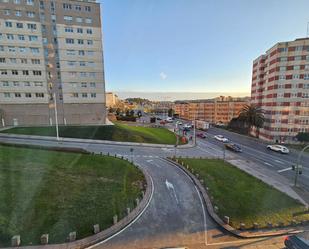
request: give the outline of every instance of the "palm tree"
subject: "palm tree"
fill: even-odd
[[[240,112],[239,118],[243,121],[245,125],[248,129],[248,135],[249,135],[252,128],[255,127],[257,132],[256,133],[257,138],[259,135],[259,129],[263,127],[264,122],[265,118],[264,117],[264,113],[262,109],[258,106],[254,104],[249,104],[251,105],[245,105],[241,111]]]

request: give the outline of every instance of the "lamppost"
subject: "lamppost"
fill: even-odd
[[[131,161],[133,164],[133,153],[134,149],[132,148],[130,148],[131,156]]]
[[[297,182],[299,173],[299,169],[301,168],[300,162],[302,155],[307,148],[309,148],[309,144],[303,148],[299,153],[298,155],[297,162],[295,169],[295,175],[294,184],[295,188],[297,186]]]
[[[58,121],[57,106],[56,93],[54,93],[54,101],[55,117],[56,129],[56,133],[57,141],[59,141],[59,132]]]

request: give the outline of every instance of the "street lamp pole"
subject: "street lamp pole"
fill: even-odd
[[[309,148],[309,144],[303,148],[299,153],[298,155],[297,162],[295,170],[295,175],[294,184],[295,188],[297,186],[297,182],[299,173],[300,165],[301,167],[300,162],[302,155],[307,148]]]
[[[54,103],[55,115],[56,131],[57,140],[59,141],[59,132],[58,121],[57,106],[56,93],[54,93]]]

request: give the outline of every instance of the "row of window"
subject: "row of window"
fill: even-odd
[[[89,45],[93,45],[94,41],[93,43],[93,40],[86,40],[86,41],[82,39],[76,39],[76,41],[75,40],[75,39],[70,38],[66,38],[66,40],[65,38],[66,44],[75,44],[75,41],[76,43],[77,44],[82,45],[86,44]]]
[[[294,50],[295,51],[302,51],[304,50],[309,51],[309,46],[297,46],[293,47],[286,47],[280,48],[277,50],[281,53],[284,52],[288,52],[289,48]]]
[[[74,88],[79,87],[86,88],[91,87],[89,88],[94,88],[96,87],[96,83],[94,82],[86,83],[88,82],[80,82],[82,83],[74,82],[70,82],[70,84],[69,82],[70,86]]]
[[[285,66],[281,66],[279,67],[279,71],[295,70],[301,70],[301,66],[302,66],[306,67],[303,69],[306,69],[304,70],[309,69],[309,64],[305,65],[297,65]]]
[[[307,55],[305,56],[299,56],[283,57],[279,57],[278,60],[280,62],[295,61],[305,60],[309,60],[309,56]]]
[[[73,6],[72,4],[68,3],[63,3],[63,9],[68,10],[73,10],[73,9],[77,11],[81,11],[83,10],[87,12],[91,12],[91,6],[84,6],[84,7],[83,9],[81,5],[75,5]]]
[[[96,52],[92,51],[78,50],[66,50],[66,55],[71,56],[76,56],[74,55],[82,56],[86,56],[84,55],[90,56],[94,56],[94,53]]]
[[[12,64],[17,64],[19,62],[22,64],[28,64],[28,60],[28,59],[24,58],[19,59],[15,58],[4,58],[0,57],[0,64],[3,63],[8,63],[8,62]],[[36,65],[41,64],[41,60],[39,59],[29,59],[29,62],[30,60],[32,65],[33,64]]]
[[[20,93],[16,92],[18,93],[10,93],[4,92],[6,93],[3,93],[4,98],[21,98],[23,96],[27,98],[32,98],[32,96],[36,98],[44,98],[44,93],[33,93],[35,94],[29,93],[23,93],[25,94]]]
[[[36,47],[32,47],[28,48],[26,47],[22,47],[8,46],[6,51],[9,52],[15,53],[17,52],[22,53],[26,53],[30,51],[33,54],[38,54],[40,53],[40,49]],[[5,52],[5,47],[0,45],[0,52]]]
[[[67,65],[71,67],[79,66],[83,67],[87,66],[90,67],[94,67],[95,65],[96,64],[92,61],[87,62],[85,61],[67,61]]]
[[[20,70],[22,71],[14,70],[10,70],[0,69],[0,75],[9,75],[9,71],[10,73],[10,75],[15,76],[20,75],[29,76],[31,71],[32,73],[32,75],[35,76],[40,76],[42,75],[42,71],[38,70],[31,70],[33,71],[27,70]]]
[[[64,31],[67,33],[74,33],[74,28],[70,26],[68,26],[64,28]],[[84,33],[84,29],[82,28],[76,28],[76,32],[80,34],[83,34]],[[93,34],[93,33],[92,29],[88,28],[86,30],[87,35],[88,34]]]
[[[24,2],[28,5],[34,5],[34,0],[0,0],[0,2],[5,3],[13,2],[15,4],[20,4]]]
[[[39,40],[38,36],[34,35],[28,35],[28,36],[20,34],[16,35],[10,34],[4,34],[0,33],[0,40],[3,40],[5,38],[8,40],[12,41],[13,40],[26,41],[26,37],[27,39],[27,41],[34,42]]]
[[[88,96],[92,98],[96,98],[96,93],[89,93],[91,94],[85,93],[72,93],[71,92],[70,97],[74,98],[78,98],[80,97],[84,98],[88,98]]]
[[[22,16],[22,11],[20,10],[16,10],[12,11],[9,9],[4,9],[3,11],[4,15],[8,16],[11,15],[11,12],[14,12],[15,16],[20,17]],[[34,18],[35,16],[35,12],[31,11],[26,11],[26,16],[30,18]]]
[[[85,22],[87,24],[91,24],[93,22],[92,18],[87,18],[83,19],[82,17],[75,17],[75,21],[78,23],[82,23]],[[63,17],[65,21],[70,22],[72,22],[74,19],[74,17],[70,16],[65,16]]]
[[[68,72],[69,76],[69,77],[74,78],[78,77],[87,78],[85,77],[95,78],[97,76],[96,72],[88,72],[90,73],[84,72]]]
[[[29,87],[43,87],[43,82],[38,81],[32,82],[26,81],[22,82],[16,81],[11,82],[7,81],[2,81],[0,85],[4,87],[22,87],[20,86]]]
[[[24,29],[22,28],[27,27],[27,29],[32,30],[32,31],[37,29],[37,25],[34,23],[27,23],[27,25],[24,25],[26,24],[20,22],[16,22],[15,24],[16,28],[20,29]],[[13,28],[13,22],[11,21],[5,21],[5,27],[8,28]]]

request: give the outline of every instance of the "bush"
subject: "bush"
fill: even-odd
[[[297,134],[296,137],[298,141],[303,142],[309,142],[309,133],[307,132],[308,133],[304,132],[301,132]]]
[[[117,120],[124,121],[136,122],[136,117],[130,116],[117,116],[117,118],[116,116]]]

